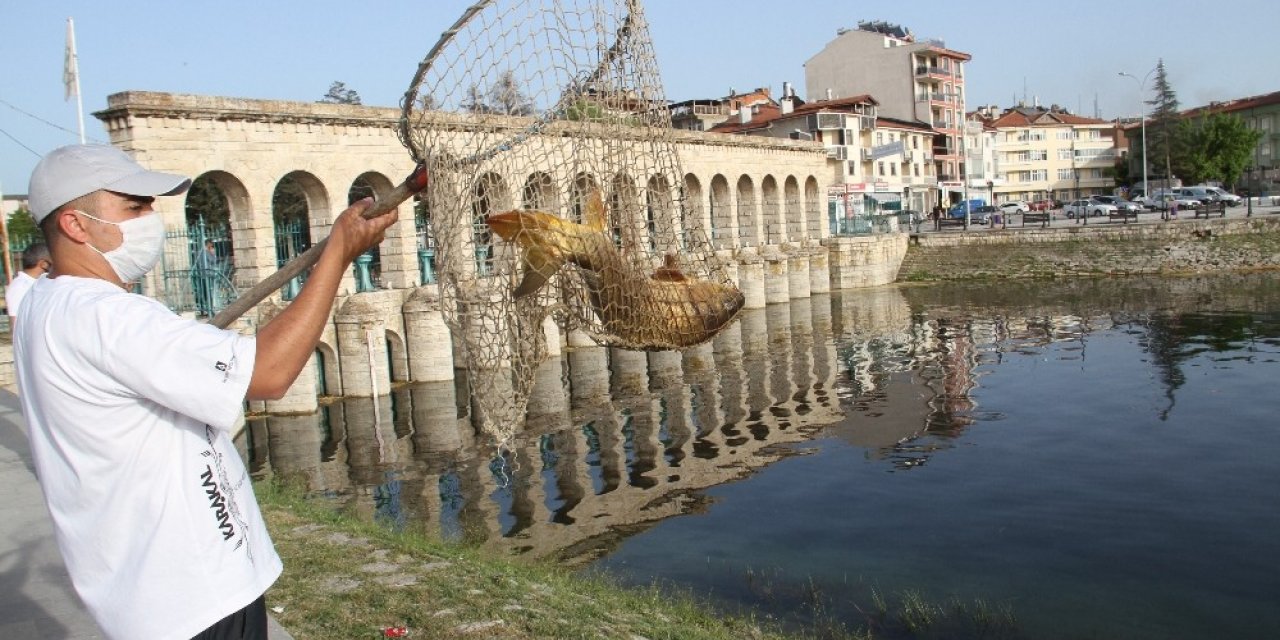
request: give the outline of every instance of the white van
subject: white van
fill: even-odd
[[[1210,191],[1211,187],[1197,186],[1191,187],[1183,187],[1172,190],[1174,193],[1188,199],[1193,199],[1205,204],[1219,201],[1219,194],[1215,191]]]

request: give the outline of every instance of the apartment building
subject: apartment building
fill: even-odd
[[[882,22],[862,22],[857,29],[843,29],[837,32],[837,37],[805,63],[806,98],[811,101],[863,94],[874,95],[879,102],[881,116],[908,122],[922,122],[932,127],[936,133],[930,153],[939,190],[954,193],[963,189],[964,161],[962,148],[965,107],[965,65],[972,58],[969,54],[949,49],[939,40],[919,40],[907,29]]]
[[[902,209],[927,210],[940,201],[933,155],[935,132],[928,124],[883,116],[879,112],[879,102],[870,95],[860,95],[842,99],[805,102],[795,97],[789,85],[784,85],[784,96],[778,105],[760,104],[739,110],[735,117],[712,128],[711,133],[746,135],[817,141],[825,145],[832,173],[829,197],[847,218]]]
[[[1116,186],[1112,171],[1115,160],[1115,124],[1109,121],[1074,115],[1055,105],[1047,108],[1020,106],[1001,111],[995,105],[980,107],[973,115],[994,133],[992,152],[997,171],[993,181],[995,203],[1017,200],[1031,201],[1049,199],[1065,201],[1091,195],[1111,194]]]

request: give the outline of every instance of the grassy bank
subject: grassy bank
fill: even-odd
[[[274,542],[285,563],[285,572],[267,595],[268,607],[283,608],[273,614],[297,640],[383,638],[386,627],[407,627],[410,638],[589,638],[704,639],[783,638],[782,634],[747,619],[718,617],[689,598],[672,597],[652,589],[625,589],[601,579],[588,579],[549,565],[499,557],[409,533],[400,533],[338,513],[324,505],[307,501],[293,491],[263,482],[256,487]]]

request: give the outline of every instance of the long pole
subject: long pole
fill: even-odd
[[[4,263],[3,267],[5,282],[11,282],[11,264],[10,245],[7,224],[8,215],[3,211],[3,188],[0,186],[0,239],[3,243],[3,257]]]
[[[82,145],[86,143],[83,112],[83,103],[81,94],[78,67],[78,56],[76,52],[73,19],[68,16],[67,23],[67,43],[66,60],[64,66],[64,78],[67,83],[66,91],[74,94],[76,98],[79,140]]]
[[[1148,180],[1148,170],[1147,137],[1145,127],[1146,120],[1144,102],[1141,97],[1145,91],[1145,86],[1151,75],[1156,69],[1154,68],[1140,81],[1137,77],[1125,72],[1119,72],[1118,75],[1130,78],[1139,84],[1139,100],[1141,127],[1142,143],[1143,185],[1144,197],[1149,198],[1151,197]]]

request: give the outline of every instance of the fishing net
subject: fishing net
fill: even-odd
[[[521,424],[537,368],[564,332],[589,338],[600,345],[647,350],[679,349],[708,341],[735,316],[743,301],[707,239],[707,212],[684,199],[684,183],[647,26],[639,0],[496,0],[474,3],[442,37],[421,64],[403,99],[400,137],[415,159],[426,168],[431,182],[419,196],[434,235],[442,312],[456,342],[455,355],[466,369],[475,425],[506,443]]]

